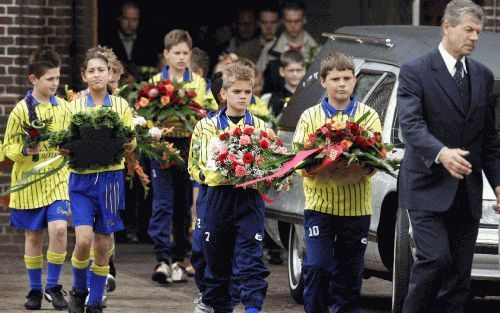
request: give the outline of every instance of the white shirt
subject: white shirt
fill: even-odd
[[[125,51],[127,55],[127,59],[130,60],[131,60],[134,43],[136,39],[136,35],[129,37],[125,36],[120,30],[119,33],[119,37],[124,47]]]
[[[452,77],[455,75],[456,69],[455,64],[456,66],[457,61],[444,47],[442,43],[440,43],[438,47],[438,49],[442,57],[449,72]],[[465,60],[465,57],[463,57],[458,61],[462,62],[463,68],[466,74],[467,73],[468,73]],[[464,74],[465,73],[462,73],[462,78]]]
[[[456,69],[455,64],[456,66],[457,61],[444,47],[442,43],[440,43],[438,47],[438,49],[442,57],[449,72],[452,77],[455,75]],[[463,68],[465,73],[469,72],[468,71],[466,66],[465,57],[463,57],[458,61],[462,62]],[[446,148],[442,148],[437,155],[435,159],[435,163],[439,164],[440,163],[439,159],[441,152]],[[464,74],[464,73],[462,73],[462,78]]]

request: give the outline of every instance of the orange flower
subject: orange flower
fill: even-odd
[[[341,141],[340,144],[342,147],[344,151],[348,149],[348,148],[352,146],[352,142],[344,139],[344,140]]]
[[[170,104],[170,97],[168,96],[163,96],[160,98],[160,102],[165,106],[169,104]]]
[[[175,90],[175,88],[172,84],[168,83],[170,84],[165,84],[165,87],[167,92],[166,92],[168,96],[172,96]]]
[[[331,125],[331,129],[334,130],[340,130],[345,128],[346,127],[346,123],[342,121],[332,121]]]
[[[139,101],[139,106],[142,107],[146,107],[149,103],[149,99],[145,98],[146,97],[141,97]]]

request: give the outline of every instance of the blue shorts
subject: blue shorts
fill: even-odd
[[[42,230],[47,228],[48,222],[59,220],[68,221],[69,202],[66,200],[57,200],[50,204],[50,205],[34,209],[20,209],[10,208],[10,225],[15,228],[29,230]]]
[[[72,227],[84,225],[92,226],[95,233],[104,234],[109,234],[124,229],[119,213],[119,211],[124,209],[125,200],[124,193],[124,179],[122,170],[118,170],[87,174],[81,174],[71,173],[69,180],[69,194],[71,203],[72,215]]]

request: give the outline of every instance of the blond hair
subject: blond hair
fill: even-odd
[[[253,88],[255,76],[254,72],[251,68],[240,63],[234,63],[226,65],[223,71],[222,78],[223,83],[222,88],[226,90],[230,88],[236,81],[247,81],[251,82]]]
[[[169,50],[174,46],[178,44],[183,42],[187,44],[190,50],[192,49],[192,39],[188,31],[181,29],[173,29],[165,35],[164,40],[164,48],[168,50]]]

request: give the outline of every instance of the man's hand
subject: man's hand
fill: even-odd
[[[24,148],[25,152],[25,153],[27,156],[31,155],[35,155],[39,154],[40,150],[40,146],[39,145],[35,145],[37,146],[30,148],[26,147]]]
[[[495,190],[496,198],[497,202],[496,203],[493,207],[497,214],[500,214],[500,186],[496,186]]]
[[[61,156],[62,155],[64,157],[68,156],[70,151],[67,149],[59,148],[58,150]]]
[[[472,165],[464,158],[469,155],[469,152],[458,148],[454,149],[444,148],[439,156],[439,160],[452,176],[459,179],[463,179],[465,175],[469,175],[472,171]]]

